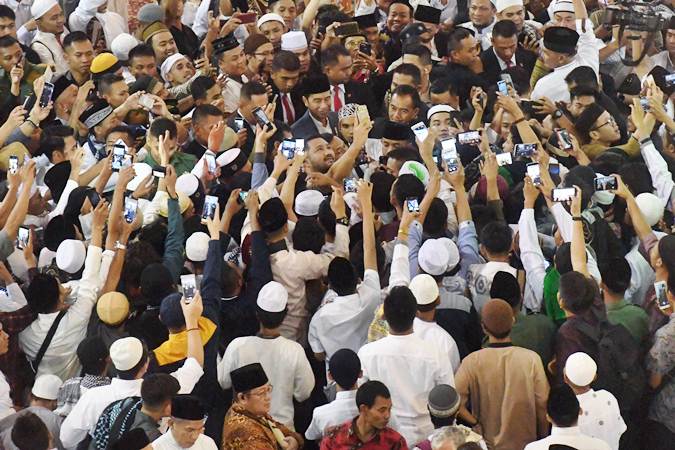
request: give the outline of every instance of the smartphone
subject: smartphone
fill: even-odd
[[[347,193],[353,192],[356,193],[357,191],[357,185],[356,180],[352,177],[348,177],[344,179],[344,192]]]
[[[99,203],[101,199],[100,195],[94,189],[90,189],[87,193],[87,197],[89,200],[93,208],[96,208]]]
[[[257,14],[254,12],[248,12],[244,13],[240,13],[237,17],[241,22],[243,24],[253,23],[256,22],[257,18]]]
[[[566,129],[559,128],[555,130],[560,148],[563,150],[568,151],[572,149],[572,144],[569,133]]]
[[[412,128],[411,129],[419,141],[424,141],[428,135],[428,131],[427,127],[424,122],[419,122],[410,127]]]
[[[552,198],[554,202],[566,202],[570,200],[576,196],[576,190],[573,186],[568,188],[556,188],[552,189]]]
[[[281,146],[281,152],[284,157],[286,157],[286,159],[291,160],[294,158],[296,147],[296,142],[293,140],[289,140],[287,139],[282,141]]]
[[[650,111],[649,102],[648,98],[644,97],[640,97],[640,104],[645,113]]]
[[[188,274],[180,276],[182,291],[184,296],[189,302],[193,299],[195,295],[197,290],[196,277],[194,274]]]
[[[39,102],[40,107],[44,107],[48,106],[49,102],[51,101],[54,88],[54,84],[45,81],[44,86]]]
[[[514,84],[513,83],[512,78],[509,73],[504,73],[500,75],[501,80],[502,80],[507,83],[507,85],[513,88],[514,88]]]
[[[112,163],[112,172],[119,172],[123,168],[126,151],[126,146],[118,146],[116,143],[113,148]]]
[[[667,86],[675,86],[675,73],[673,73],[665,76],[665,82]]]
[[[496,154],[496,160],[499,166],[503,166],[512,164],[512,157],[511,153],[507,152],[502,153]]]
[[[596,191],[615,190],[618,188],[618,182],[615,176],[604,176],[595,178],[594,183],[595,189]]]
[[[508,89],[508,84],[507,82],[503,80],[499,80],[497,83],[498,90],[501,94],[506,95],[508,95],[509,94]]]
[[[454,138],[450,138],[445,140],[441,141],[442,150],[445,151],[449,151],[451,150],[456,152],[456,139]]]
[[[475,131],[470,131],[457,134],[457,140],[459,144],[466,145],[476,145],[480,143],[481,139],[480,132],[473,130]]]
[[[142,94],[139,99],[139,103],[144,109],[151,110],[154,106],[155,101],[154,101],[153,97],[149,94]]]
[[[335,32],[336,36],[344,36],[358,34],[359,32],[359,27],[358,22],[345,22],[335,27]]]
[[[9,165],[8,169],[10,174],[15,174],[18,172],[19,166],[18,161],[18,157],[15,155],[11,155],[9,158]]]
[[[516,144],[514,148],[514,153],[516,157],[525,157],[530,158],[535,152],[537,147],[536,144]]]
[[[540,168],[539,164],[535,162],[536,163],[531,163],[527,164],[526,172],[527,174],[530,178],[535,186],[537,186],[541,185]]]
[[[257,123],[264,127],[271,123],[270,122],[270,121],[263,110],[259,107],[256,107],[252,112],[254,116],[256,119]]]
[[[371,55],[372,48],[371,44],[367,42],[364,42],[359,45],[359,52],[360,52],[369,56]]]
[[[216,173],[216,160],[215,155],[208,153],[204,153],[204,157],[206,161],[209,173],[214,174]]]
[[[244,204],[249,193],[248,191],[240,191],[238,199],[239,204]]]
[[[654,286],[656,297],[658,307],[662,310],[666,309],[670,306],[667,295],[667,283],[664,281],[659,281],[654,283]]]
[[[234,121],[235,129],[236,127],[235,132],[240,130],[243,129],[244,129],[244,119],[242,118],[235,118]]]
[[[559,176],[560,174],[560,165],[557,163],[551,163],[550,161],[549,166],[549,174],[552,176]]]
[[[125,197],[123,216],[125,221],[130,224],[134,221],[136,217],[138,201],[130,197]]]
[[[44,72],[44,78],[46,82],[51,82],[51,81],[53,77],[53,71],[51,65],[47,65]],[[23,67],[24,64],[23,60],[23,58],[21,63]]]
[[[417,198],[416,198],[411,197],[406,199],[406,206],[409,212],[416,213],[420,211],[419,204],[419,202]]]
[[[370,118],[368,109],[366,105],[358,105],[357,108],[356,113],[359,123],[366,123],[370,122]]]
[[[23,250],[28,244],[28,243],[30,236],[30,229],[24,226],[20,226],[18,229],[17,234],[17,240],[16,244],[18,249]]]
[[[209,195],[206,195],[205,198],[201,218],[203,223],[208,219],[213,219],[215,216],[216,209],[218,202],[218,197]]]
[[[304,139],[295,139],[295,152],[298,154],[304,154],[304,148],[305,144]]]
[[[159,178],[163,178],[165,177],[166,169],[167,168],[159,166],[154,168],[153,169],[153,176]]]

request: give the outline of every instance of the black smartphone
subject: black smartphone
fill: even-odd
[[[266,115],[264,111],[260,107],[256,107],[252,112],[253,114],[256,119],[257,123],[264,127],[268,126],[270,124],[270,120],[269,119]]]
[[[615,190],[618,188],[618,182],[616,176],[604,176],[602,177],[598,177],[594,179],[595,191]]]
[[[360,52],[369,56],[371,55],[372,48],[371,44],[367,42],[364,42],[359,45],[359,52]]]
[[[40,99],[39,103],[40,107],[44,107],[48,106],[49,102],[51,101],[54,88],[54,84],[47,82],[45,82],[43,90]]]
[[[359,27],[358,22],[345,22],[335,27],[335,32],[336,36],[345,36],[357,34],[359,33]]]
[[[92,189],[88,191],[87,196],[87,197],[92,205],[93,208],[96,208],[99,203],[101,199],[100,195],[93,189]]]
[[[535,152],[537,147],[536,144],[516,144],[514,148],[514,153],[516,157],[525,157],[530,158]]]

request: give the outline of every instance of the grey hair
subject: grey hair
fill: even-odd
[[[435,431],[431,438],[431,446],[432,450],[438,450],[446,444],[451,443],[456,448],[466,442],[466,433],[461,428],[454,426],[445,426]]]

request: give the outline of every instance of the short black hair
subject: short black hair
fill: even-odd
[[[63,153],[65,149],[65,142],[63,138],[59,136],[50,135],[43,132],[40,137],[39,149],[38,153],[44,155],[51,161],[53,157],[54,152],[59,152]]]
[[[425,234],[434,237],[444,237],[447,229],[447,223],[449,211],[444,201],[439,198],[434,198],[429,207],[423,225],[423,230]]]
[[[86,337],[80,342],[77,348],[77,355],[82,367],[82,372],[85,374],[100,376],[107,365],[107,356],[109,356],[108,348],[102,338],[99,335]]]
[[[155,411],[160,409],[176,395],[180,389],[180,385],[177,379],[169,374],[163,373],[153,373],[144,377],[141,386],[141,397],[143,402],[143,406]]]
[[[0,48],[7,48],[19,43],[19,41],[15,38],[9,35],[5,35],[7,36],[0,37]]]
[[[575,271],[571,271],[561,275],[559,282],[559,294],[564,304],[565,309],[575,314],[580,314],[589,310],[592,306],[595,298],[598,293],[595,283],[590,280],[582,273]]]
[[[301,67],[299,59],[297,55],[290,51],[280,50],[274,57],[271,66],[271,71],[273,72],[281,70],[285,70],[290,72],[299,71]]]
[[[492,32],[492,38],[500,37],[509,38],[516,36],[518,32],[517,28],[514,22],[510,20],[500,20],[495,23]]]
[[[171,139],[175,139],[177,136],[177,127],[175,122],[171,119],[162,117],[156,119],[152,122],[148,131],[150,135],[156,138],[164,135],[168,131]]]
[[[98,92],[102,94],[107,92],[111,89],[113,84],[120,82],[125,82],[124,77],[115,73],[107,73],[103,75],[98,79],[97,88]]]
[[[413,174],[406,174],[398,176],[393,186],[394,197],[399,206],[404,204],[406,198],[417,198],[421,201],[425,194],[424,184]]]
[[[348,57],[352,55],[350,53],[343,45],[336,44],[327,48],[321,52],[321,67],[324,68],[327,66],[337,64],[340,56]]]
[[[50,434],[44,422],[38,416],[31,412],[28,412],[19,416],[16,420],[11,430],[11,442],[20,450],[48,450],[50,442]]]
[[[316,254],[321,254],[321,249],[325,243],[325,234],[323,229],[315,219],[310,217],[299,217],[292,234],[293,248],[299,251],[311,251]]]
[[[374,406],[377,397],[382,397],[386,399],[390,399],[391,395],[385,384],[376,380],[369,380],[359,387],[356,393],[356,404],[359,409],[361,405],[365,405],[368,409]]]
[[[452,95],[457,95],[457,90],[453,87],[451,78],[445,77],[440,77],[432,81],[430,87],[430,92],[433,94],[442,94],[448,91]]]
[[[417,56],[420,60],[421,64],[428,66],[428,65],[432,64],[432,56],[431,52],[428,47],[417,42],[410,42],[403,45],[403,55],[412,55]]]
[[[575,426],[578,421],[580,409],[580,405],[578,400],[571,387],[566,384],[551,387],[547,403],[547,413],[554,425],[564,428]]]
[[[384,302],[384,316],[391,330],[399,333],[406,332],[412,328],[417,309],[417,303],[414,295],[407,286],[396,286],[391,289]]]
[[[596,73],[590,66],[582,66],[575,67],[572,71],[571,70],[565,78],[565,82],[569,84],[574,84],[577,86],[585,86],[592,87],[595,91],[599,91],[599,86]]]
[[[465,39],[469,37],[475,35],[471,31],[465,28],[461,27],[457,27],[450,35],[448,39],[448,54],[461,48],[461,42]]]
[[[195,107],[192,118],[193,125],[200,124],[204,120],[210,117],[223,117],[222,111],[215,106],[210,104],[203,104]]]
[[[413,16],[413,8],[411,4],[406,0],[395,0],[390,3],[390,4],[388,8],[387,13],[389,12],[388,10],[390,9],[392,5],[397,4],[401,4],[408,7],[411,19]]]
[[[480,234],[480,242],[491,254],[505,254],[509,252],[512,246],[512,241],[513,237],[512,230],[507,223],[499,221],[494,221],[485,225]]]
[[[200,75],[194,79],[190,85],[190,90],[192,94],[193,100],[201,100],[206,98],[207,91],[217,84],[214,79],[210,77]]]
[[[571,242],[565,242],[558,247],[554,255],[554,264],[556,269],[560,275],[567,273],[573,270],[572,266],[571,257]]]
[[[113,133],[120,133],[127,134],[129,138],[133,139],[134,135],[132,129],[127,125],[119,125],[114,127],[108,132],[108,136],[109,135]]]
[[[266,311],[262,309],[256,305],[256,315],[262,326],[268,329],[275,329],[279,327],[282,323],[287,314],[287,307],[283,311],[277,312],[272,312]]]
[[[396,88],[392,93],[392,98],[394,95],[401,96],[408,96],[412,98],[413,102],[413,108],[419,108],[421,104],[421,101],[418,90],[412,86],[406,85],[401,85],[396,87]]]
[[[600,266],[602,281],[604,284],[612,293],[621,294],[625,292],[630,286],[632,273],[631,268],[625,258],[612,258],[609,262]]]
[[[421,71],[418,67],[413,64],[407,63],[402,63],[393,70],[393,74],[399,74],[406,75],[412,77],[415,86],[419,86],[421,82]],[[399,95],[404,95],[403,93],[399,93]]]
[[[86,33],[82,31],[74,31],[65,36],[63,40],[63,48],[65,49],[71,46],[73,43],[77,42],[90,41]]]
[[[356,289],[358,281],[354,268],[349,260],[343,257],[335,257],[330,263],[328,269],[328,273],[327,273],[330,286],[339,296],[346,296],[356,293]]]
[[[244,83],[241,89],[240,98],[249,101],[251,100],[252,96],[257,95],[262,95],[267,94],[266,88],[260,83],[255,81],[251,81],[253,82]]]
[[[11,20],[16,20],[16,17],[14,11],[9,7],[5,5],[0,5],[0,18],[7,18]]]
[[[382,171],[376,171],[371,176],[370,181],[373,187],[371,198],[375,212],[387,212],[392,210],[393,208],[390,201],[390,195],[391,187],[396,179],[392,174]]]
[[[58,305],[60,295],[59,290],[59,281],[52,275],[41,273],[37,273],[33,278],[29,285],[26,295],[28,304],[30,308],[34,313],[41,314],[46,314],[54,312]]]
[[[136,57],[150,57],[157,58],[151,46],[145,43],[141,43],[131,49],[128,54],[128,60],[130,61]]]

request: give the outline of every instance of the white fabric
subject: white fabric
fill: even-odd
[[[543,439],[530,443],[523,450],[548,450],[551,444],[561,444],[569,446],[576,449],[610,450],[609,445],[601,440],[587,436],[581,433],[579,427],[560,428],[553,425],[551,435]]]
[[[524,269],[526,273],[526,282],[523,302],[525,307],[535,312],[539,312],[542,306],[544,281],[548,264],[539,245],[538,234],[534,217],[534,210],[525,208],[521,212],[520,219],[518,223],[519,229],[519,241],[521,260]]]
[[[313,410],[312,420],[305,434],[306,439],[311,440],[319,440],[323,437],[324,433],[327,428],[339,425],[359,415],[359,412],[356,406],[356,390],[350,391],[341,391],[336,393],[336,398],[328,404],[317,407]]]
[[[55,67],[54,74],[55,77],[66,73],[69,69],[68,65],[65,59],[64,52],[61,43],[69,31],[64,29],[64,31],[60,36],[60,43],[55,35],[51,33],[47,33],[37,30],[32,41],[30,46],[39,56],[42,63],[51,65]]]
[[[13,408],[13,402],[10,397],[10,387],[5,378],[4,374],[0,371],[0,419],[15,413],[16,412]]]
[[[517,269],[504,262],[490,261],[484,264],[474,264],[470,266],[468,274],[467,283],[473,298],[476,309],[479,313],[484,305],[490,300],[490,288],[495,274],[500,271],[505,271],[517,278]]]
[[[22,290],[16,282],[14,282],[6,286],[8,296],[6,298],[3,294],[0,298],[0,312],[13,312],[27,305],[27,300]]]
[[[444,354],[447,354],[454,373],[456,373],[460,365],[460,356],[456,342],[449,333],[435,322],[427,322],[415,317],[413,324],[413,334],[423,340],[432,344],[438,345]]]
[[[245,365],[258,362],[262,365],[271,385],[273,386],[270,415],[280,422],[292,429],[294,413],[293,399],[301,402],[309,398],[315,383],[313,372],[301,345],[282,336],[270,339],[253,336],[235,338],[228,346],[222,359],[217,368],[219,383],[223,389],[229,389],[232,385],[230,372]]]
[[[638,243],[636,243],[626,255],[625,258],[629,265],[631,270],[631,277],[630,286],[624,294],[624,298],[629,302],[641,306],[647,292],[651,287],[655,280],[655,273],[648,261],[642,255],[639,251]]]
[[[419,442],[427,437],[433,429],[427,407],[428,394],[437,384],[455,385],[454,377],[448,356],[436,345],[431,344],[412,334],[406,335],[390,335],[374,342],[366,344],[358,353],[362,366],[364,380],[378,380],[386,385],[391,393],[393,406],[392,413],[399,425],[399,431],[409,443]]]
[[[228,77],[223,89],[222,90],[222,95],[224,102],[224,109],[225,113],[232,113],[238,110],[239,104],[240,94],[243,84],[248,82],[248,78],[243,74],[241,78],[243,83],[240,82],[230,77]]]
[[[515,6],[523,6],[523,1],[521,0],[496,0],[495,2],[496,12],[499,13],[510,7]]]
[[[89,3],[81,0],[76,9],[68,18],[69,29],[72,31],[85,31],[88,24],[94,17],[99,21],[103,29],[106,43],[108,48],[111,48],[113,41],[120,35],[124,33],[129,33],[128,24],[120,14],[110,11],[103,13],[98,13],[95,8],[88,7]]]
[[[180,446],[173,437],[171,429],[169,431],[152,442],[152,449],[155,450],[217,450],[217,447],[214,441],[209,437],[203,434],[200,434],[195,443],[195,444],[188,448]]]
[[[476,39],[481,46],[481,50],[486,50],[491,47],[491,40],[492,30],[497,19],[493,19],[492,23],[480,30],[477,29],[471,21],[458,25],[460,27],[465,28],[473,32]]]
[[[50,10],[56,6],[58,6],[58,2],[55,0],[34,0],[30,10],[31,14],[34,19],[39,19]]]
[[[610,446],[612,450],[618,450],[620,437],[626,431],[627,427],[620,413],[618,402],[614,395],[605,390],[595,391],[591,389],[587,392],[577,396],[582,412],[579,418],[578,425],[581,432],[586,435],[603,440]]]
[[[368,328],[381,301],[379,276],[376,270],[368,269],[364,273],[364,280],[357,288],[357,293],[346,296],[338,296],[321,306],[311,319],[308,340],[313,352],[318,353],[326,353],[327,362],[338,349],[347,348],[357,352],[367,342]]]
[[[131,396],[139,396],[143,379],[127,380],[113,378],[110,385],[96,387],[83,392],[82,396],[62,424],[60,437],[64,447],[68,448],[76,446],[89,433],[93,433],[97,420],[105,408],[112,402]],[[187,358],[180,369],[170,374],[179,381],[181,394],[190,394],[203,374],[203,369],[194,358]]]

